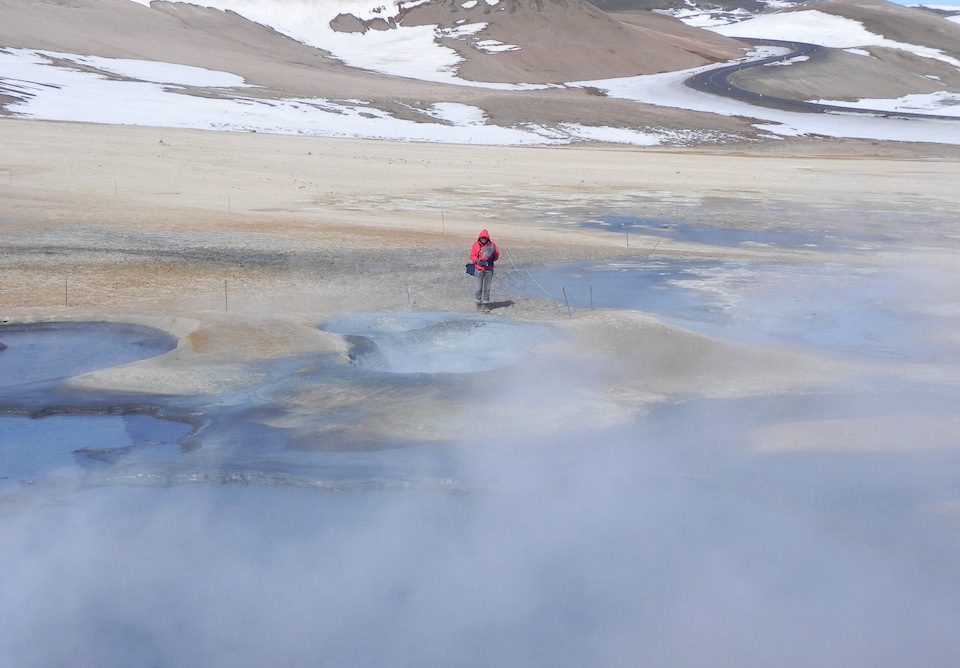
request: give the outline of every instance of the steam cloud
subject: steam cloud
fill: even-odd
[[[960,609],[955,537],[916,519],[916,503],[932,492],[950,489],[942,456],[859,459],[820,455],[758,458],[728,449],[738,425],[728,420],[719,430],[706,409],[684,414],[682,430],[674,418],[641,429],[578,435],[569,442],[519,443],[500,435],[495,445],[462,447],[457,467],[472,492],[453,494],[425,490],[328,494],[281,488],[203,487],[91,489],[76,494],[72,502],[5,514],[0,535],[0,562],[4,576],[0,605],[5,624],[0,651],[7,665],[672,665],[951,665],[957,657],[956,623]]]
[[[788,419],[864,416],[951,416],[960,393],[942,383],[880,387],[869,394],[846,393],[841,382],[832,394],[679,402],[626,427],[584,428],[572,414],[554,438],[519,437],[488,409],[482,391],[458,447],[365,454],[369,463],[401,457],[452,458],[447,474],[463,481],[466,493],[429,487],[332,493],[278,486],[40,487],[0,499],[0,617],[0,664],[12,666],[86,665],[501,666],[955,666],[960,658],[960,546],[956,532],[958,450],[943,443],[927,448],[922,427],[909,448],[885,452],[755,451],[745,446],[750,431]],[[590,374],[566,369],[540,376],[498,375],[493,393],[544,407],[587,390]]]

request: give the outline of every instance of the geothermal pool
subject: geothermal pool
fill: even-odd
[[[32,482],[64,476],[74,476],[86,470],[103,468],[124,460],[128,463],[159,457],[175,455],[181,451],[180,441],[192,431],[190,425],[143,415],[58,415],[44,418],[32,418],[17,416],[0,416],[0,482]]]
[[[32,385],[48,385],[87,372],[155,356],[173,349],[177,343],[175,337],[155,329],[122,323],[51,323],[11,324],[0,326],[0,341],[6,348],[0,351],[0,394],[10,396]]]
[[[753,431],[812,416],[822,420],[918,416],[950,424],[960,389],[931,380],[856,392],[845,386],[813,395],[679,401],[623,426],[584,429],[577,414],[566,415],[558,436],[517,438],[485,406],[555,331],[499,316],[410,312],[358,314],[321,325],[350,339],[352,364],[307,356],[265,363],[257,385],[210,397],[115,396],[69,390],[63,383],[69,376],[162,353],[174,343],[155,331],[97,324],[0,329],[4,414],[0,419],[0,573],[0,613],[6,621],[0,652],[14,665],[87,663],[91,665],[582,665],[952,665],[960,654],[955,632],[960,613],[959,440],[932,442],[920,427],[900,447],[878,453],[822,450],[754,452],[742,445]],[[763,267],[606,263],[565,267],[539,277],[548,290],[564,285],[582,309],[591,285],[596,307],[638,308],[732,340],[793,345],[877,363],[928,363],[954,351],[948,341],[923,339],[957,317],[929,294],[908,309],[900,299],[905,285],[873,272],[809,275]],[[383,434],[425,415],[382,411],[413,396],[466,396],[470,409],[449,443],[416,443],[405,437],[383,449],[349,449],[359,427],[387,420]],[[543,395],[589,392],[590,378],[527,376],[511,408],[534,415]],[[291,400],[325,440],[326,448],[309,448],[287,424]],[[318,387],[342,404],[335,411],[311,402]],[[844,309],[853,294],[867,303]]]
[[[0,493],[13,493],[24,485],[51,480],[73,479],[88,471],[106,468],[122,460],[141,460],[181,451],[180,443],[193,429],[188,423],[156,417],[131,400],[114,397],[90,397],[85,404],[83,396],[61,391],[62,384],[70,378],[88,372],[155,356],[173,349],[177,343],[174,337],[155,329],[121,323],[48,323],[4,325],[0,330],[0,412]]]
[[[354,345],[353,361],[363,368],[398,373],[456,373],[465,374],[505,367],[523,361],[537,343],[549,340],[551,333],[547,327],[516,323],[506,319],[430,312],[410,312],[406,313],[378,313],[350,316],[325,324],[326,330],[348,336]]]
[[[473,315],[424,312],[358,314],[324,324],[326,329],[344,334],[352,342],[351,366],[312,358],[292,358],[258,365],[265,380],[212,397],[126,396],[70,389],[63,382],[76,375],[157,355],[173,348],[176,340],[150,328],[101,323],[48,323],[0,328],[0,366],[6,373],[0,387],[0,480],[7,484],[0,489],[12,494],[23,485],[72,478],[79,484],[236,484],[304,487],[329,491],[424,487],[457,491],[463,486],[450,469],[450,456],[439,447],[384,436],[381,444],[353,440],[354,426],[372,418],[363,403],[326,411],[318,405],[308,425],[323,435],[303,440],[262,418],[286,398],[322,385],[336,394],[370,395],[372,405],[384,391],[400,394],[434,382],[445,384],[452,393],[470,375],[519,364],[538,343],[555,336],[550,328]]]

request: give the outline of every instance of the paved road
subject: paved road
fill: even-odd
[[[686,85],[700,91],[740,100],[750,104],[788,111],[812,113],[834,113],[855,114],[899,118],[908,118],[960,121],[960,117],[943,115],[848,107],[836,105],[829,105],[764,95],[741,88],[729,81],[729,76],[735,72],[776,62],[780,62],[801,56],[816,58],[824,52],[824,47],[807,43],[772,40],[742,39],[742,41],[757,45],[782,46],[790,49],[789,53],[723,67],[700,73],[686,80]]]

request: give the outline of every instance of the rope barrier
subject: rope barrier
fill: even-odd
[[[520,268],[513,260],[512,253],[504,253],[515,270],[522,271],[527,274],[534,283],[553,301],[558,301],[556,297],[555,297],[545,288],[540,283],[526,268]]]
[[[27,290],[35,292],[56,289],[59,294],[58,300],[62,302],[66,293],[71,302],[94,300],[103,300],[123,304],[136,303],[145,300],[167,299],[170,291],[161,284],[149,284],[140,289],[124,289],[103,285],[94,284],[73,278],[46,278],[34,280],[26,285],[0,287],[0,294],[18,294]],[[222,283],[218,280],[207,290],[197,288],[187,296],[201,297],[209,293],[216,293],[218,299],[222,299],[223,291]],[[242,282],[237,285],[242,287],[246,284]],[[176,295],[184,296],[181,290]]]

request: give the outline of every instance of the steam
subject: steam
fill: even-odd
[[[575,409],[553,418],[548,436],[518,427],[561,405],[575,407],[597,392],[601,376],[571,364],[552,366],[541,351],[533,365],[466,375],[473,409],[454,426],[460,442],[435,452],[461,486],[386,487],[364,491],[324,492],[287,486],[189,485],[165,487],[37,485],[0,498],[0,614],[5,621],[0,656],[10,666],[50,665],[587,666],[796,666],[955,665],[960,653],[955,633],[960,611],[960,564],[956,534],[958,439],[946,435],[960,392],[946,381],[892,383],[865,383],[852,376],[819,393],[672,402],[630,422],[589,422]],[[756,448],[750,444],[771,425],[896,417],[915,423],[898,448],[871,450]],[[450,326],[430,318],[411,330],[391,325],[390,345],[417,347],[424,331],[445,341]],[[362,453],[365,466],[391,468],[406,450]],[[356,453],[324,453],[326,465],[355,460]],[[940,309],[928,313],[934,320],[957,315]],[[937,424],[937,439],[928,438],[927,424]],[[511,406],[511,419],[500,419],[504,404]]]
[[[103,488],[62,494],[47,490],[3,517],[0,551],[5,584],[0,591],[0,610],[7,622],[0,649],[12,666],[86,663],[90,665],[452,665],[947,665],[956,658],[955,627],[960,604],[955,542],[934,523],[917,521],[920,507],[952,489],[942,465],[957,463],[954,455],[838,458],[819,454],[761,458],[731,447],[742,425],[760,418],[747,407],[721,425],[707,406],[628,428],[581,435],[568,441],[516,442],[508,434],[458,447],[458,471],[470,491],[464,495],[425,490],[327,494],[277,487]]]

